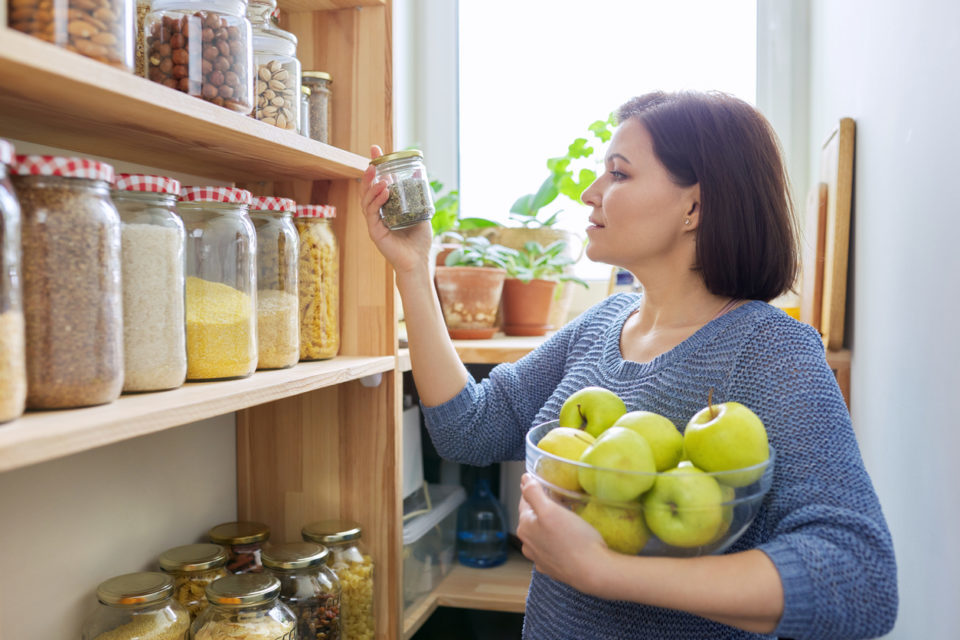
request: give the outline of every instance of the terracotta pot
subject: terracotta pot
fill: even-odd
[[[513,336],[538,336],[543,335],[552,328],[550,324],[550,313],[553,301],[553,294],[558,282],[550,280],[532,280],[527,283],[512,278],[505,281],[503,289],[503,330],[505,334]]]
[[[506,273],[504,269],[484,267],[458,267],[436,266],[435,282],[448,332],[452,339],[479,339],[492,337],[496,332],[495,320]]]

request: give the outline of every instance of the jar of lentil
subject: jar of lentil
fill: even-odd
[[[247,0],[154,0],[144,25],[146,64],[146,75],[152,81],[238,112],[250,114],[254,105],[253,94],[254,86],[251,24],[246,16]]]
[[[185,608],[173,598],[174,586],[171,576],[156,572],[139,572],[114,577],[100,584],[97,589],[98,606],[82,624],[81,640],[141,640],[147,638],[151,640],[187,640],[190,626],[190,617]]]
[[[295,35],[276,26],[271,19],[277,8],[277,0],[251,0],[247,12],[252,25],[254,60],[256,72],[254,118],[283,129],[295,131],[299,129],[300,113],[301,64],[296,56],[297,40]]]
[[[299,133],[306,137],[310,137],[310,105],[309,98],[311,94],[310,88],[305,86],[301,86],[300,109],[300,122]]]
[[[292,199],[273,197],[253,197],[249,215],[257,232],[257,243],[258,369],[274,369],[290,367],[299,362],[300,350],[298,283],[299,238],[291,216],[296,210],[296,204]]]
[[[225,568],[228,558],[225,548],[217,544],[200,543],[181,546],[167,550],[159,556],[159,564],[161,569],[172,577],[174,586],[174,598],[188,610],[191,622],[209,605],[205,593],[206,587],[213,581],[229,575]]]
[[[21,240],[19,204],[8,176],[8,168],[14,160],[14,146],[0,139],[0,423],[15,419],[24,412],[27,389],[27,379],[25,357],[25,341],[21,283]]]
[[[22,247],[23,293],[26,331],[27,407],[39,409],[78,407],[112,402],[119,396],[123,383],[123,352],[120,219],[109,195],[114,173],[111,165],[86,159],[31,155],[16,156],[14,181],[22,212]]]
[[[294,613],[297,619],[298,640],[340,640],[340,609],[341,587],[337,576],[327,565],[329,553],[325,546],[308,542],[272,546],[264,550],[263,563],[266,569],[279,579],[281,585],[280,598]]]
[[[366,553],[362,545],[362,528],[357,522],[343,520],[328,520],[310,523],[301,529],[302,540],[326,545],[332,555],[327,565],[334,571],[341,583],[341,638],[345,640],[372,639],[375,633],[374,602],[374,564],[371,556]]]
[[[177,208],[187,231],[186,304],[187,378],[193,380],[246,377],[255,371],[257,363],[256,308],[256,233],[247,212],[252,198],[248,191],[229,187],[183,187]]]
[[[127,71],[133,71],[133,0],[62,0],[54,2],[50,0],[10,0],[8,19],[10,27],[60,47]]]
[[[305,71],[302,75],[304,85],[310,89],[309,100],[309,135],[312,139],[325,143],[330,143],[331,128],[330,124],[331,116],[331,89],[332,79],[329,73],[321,71]]]
[[[264,543],[270,538],[270,531],[267,525],[256,522],[231,522],[218,525],[209,530],[208,535],[211,542],[224,546],[227,550],[228,558],[226,566],[227,571],[233,574],[258,573],[263,572],[261,553]]]
[[[299,234],[300,360],[316,360],[332,358],[338,354],[340,344],[339,321],[339,258],[337,241],[329,221],[335,217],[335,207],[318,205],[298,205],[294,220]]]
[[[206,595],[210,606],[195,619],[191,626],[191,640],[299,640],[296,631],[296,619],[292,611],[279,600],[280,582],[275,576],[264,574],[231,575],[215,581],[206,588]]]
[[[187,368],[184,297],[185,235],[183,224],[174,211],[180,190],[180,182],[171,178],[138,174],[118,174],[112,198],[121,218],[124,355],[124,391],[135,392],[176,388],[183,384]]]
[[[380,216],[385,226],[392,230],[405,228],[431,219],[435,211],[432,196],[432,192],[421,152],[417,150],[406,150],[387,154],[372,160],[371,164],[376,167],[376,179],[387,184],[389,193],[388,199],[380,209]]]

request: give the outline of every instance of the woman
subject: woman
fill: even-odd
[[[896,567],[889,533],[870,479],[864,469],[844,401],[826,360],[818,333],[767,303],[792,287],[797,271],[796,242],[784,171],[776,139],[767,121],[748,104],[724,94],[655,93],[636,98],[621,106],[618,126],[605,160],[606,172],[582,195],[591,208],[587,256],[631,271],[643,285],[643,295],[621,294],[604,300],[561,329],[520,362],[497,366],[481,384],[471,379],[450,342],[428,272],[429,224],[391,233],[377,219],[387,189],[366,172],[362,200],[371,238],[395,268],[406,319],[413,372],[432,439],[442,457],[477,465],[524,457],[524,435],[534,425],[556,418],[565,398],[590,384],[606,387],[623,398],[629,410],[649,410],[666,416],[681,428],[704,405],[712,388],[716,402],[741,401],[761,416],[777,454],[773,483],[754,523],[726,554],[696,558],[662,558],[620,555],[608,549],[599,534],[582,519],[549,500],[534,477],[524,476],[518,531],[524,554],[536,564],[525,611],[524,637],[540,640],[570,638],[651,639],[788,637],[793,638],[864,638],[882,635],[891,629],[897,610]]]

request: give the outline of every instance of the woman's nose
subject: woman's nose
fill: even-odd
[[[593,207],[599,207],[601,202],[600,189],[598,188],[599,176],[581,195],[581,201],[586,205]]]

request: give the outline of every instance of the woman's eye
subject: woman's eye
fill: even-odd
[[[624,180],[627,176],[623,173],[615,170],[612,170],[607,173],[616,181]]]

